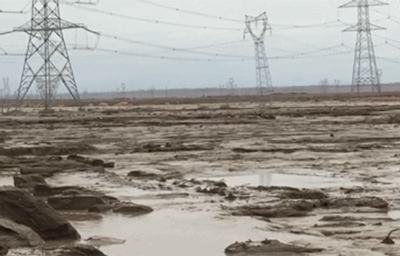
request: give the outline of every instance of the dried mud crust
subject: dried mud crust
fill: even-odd
[[[19,186],[33,193],[37,192],[42,198],[55,197],[58,202],[87,194],[98,199],[100,204],[91,208],[95,212],[114,211],[104,200],[104,195],[95,195],[85,188],[48,185],[42,179],[61,174],[90,173],[102,174],[109,182],[160,194],[150,197],[159,208],[175,207],[189,211],[211,211],[222,218],[233,220],[250,216],[261,220],[256,228],[265,230],[269,239],[276,239],[269,234],[294,234],[293,241],[305,235],[314,248],[323,248],[327,254],[340,255],[375,255],[379,253],[390,253],[400,241],[399,233],[391,237],[396,245],[379,244],[389,231],[397,227],[396,218],[390,212],[400,208],[400,202],[397,198],[400,176],[398,169],[400,144],[398,130],[400,111],[399,95],[365,96],[335,95],[321,97],[309,95],[280,95],[274,98],[273,107],[263,118],[256,110],[258,104],[255,98],[178,99],[165,105],[165,100],[150,100],[142,103],[134,102],[120,105],[116,102],[109,102],[101,107],[97,102],[85,112],[78,112],[74,109],[62,108],[50,113],[39,113],[27,108],[16,115],[0,116],[0,169],[8,172],[23,171],[22,177],[16,178]],[[205,178],[239,175],[265,172],[336,177],[357,182],[360,186],[326,187],[304,190],[288,186],[245,186],[234,188],[222,183],[205,182]],[[149,214],[153,209],[140,205],[132,205],[120,211],[130,210]],[[71,218],[87,218],[69,213]],[[98,192],[109,187],[97,187]]]

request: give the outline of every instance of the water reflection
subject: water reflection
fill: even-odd
[[[213,180],[224,180],[227,184],[227,185],[232,187],[239,186],[285,186],[297,188],[307,188],[311,189],[331,187],[347,187],[360,186],[363,184],[360,182],[355,182],[348,179],[337,177],[332,177],[309,175],[300,175],[282,174],[270,172],[262,172],[258,174],[247,175],[243,176],[239,176],[223,177],[213,178]]]

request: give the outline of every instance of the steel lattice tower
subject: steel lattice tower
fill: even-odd
[[[339,7],[340,8],[358,8],[358,23],[355,25],[343,31],[346,32],[357,32],[357,39],[355,49],[352,83],[352,92],[358,91],[356,92],[359,93],[362,86],[367,85],[371,85],[373,91],[381,92],[380,75],[377,66],[373,43],[371,33],[374,30],[384,30],[384,28],[370,23],[370,19],[369,6],[375,6],[388,5],[380,0],[354,0]]]
[[[257,88],[260,95],[262,95],[273,90],[271,77],[269,68],[268,63],[264,41],[266,31],[271,29],[268,23],[268,18],[265,12],[257,17],[246,16],[245,22],[246,26],[245,34],[250,33],[254,41],[255,47],[256,74]],[[257,26],[258,23],[262,23],[262,31],[259,36],[255,34],[252,25]]]
[[[63,34],[63,30],[68,29],[82,28],[86,29],[84,26],[68,22],[61,19],[60,14],[59,0],[32,0],[32,14],[31,21],[24,25],[13,30],[16,32],[26,32],[30,36],[26,53],[22,76],[17,95],[19,101],[23,100],[35,81],[41,95],[44,99],[46,109],[50,108],[56,96],[57,90],[60,83],[64,85],[75,101],[79,103],[80,99],[70,60]],[[40,59],[40,63],[36,64],[38,59]]]

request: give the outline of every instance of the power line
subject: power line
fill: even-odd
[[[327,48],[322,48],[315,50],[306,52],[302,52],[290,55],[277,56],[273,57],[268,57],[271,59],[281,59],[288,58],[288,59],[310,55],[317,53],[323,52],[339,48],[343,47],[343,45],[335,45],[337,46],[325,47]],[[334,53],[337,54],[338,52]],[[339,55],[341,54],[340,52]]]
[[[209,18],[221,20],[226,21],[241,23],[243,22],[242,20],[234,19],[220,16],[212,15],[204,13],[186,10],[162,4],[157,3],[147,0],[137,0],[140,2],[155,6],[170,10],[188,14],[200,16]]]
[[[176,52],[181,52],[201,55],[213,57],[225,58],[242,59],[253,59],[253,57],[244,55],[237,55],[217,53],[197,51],[193,49],[198,49],[210,47],[214,46],[219,44],[195,47],[193,48],[179,48],[166,46],[139,41],[119,37],[114,35],[99,33],[99,35],[108,38],[121,41],[132,44],[137,44],[151,47]],[[269,58],[273,59],[290,59],[314,54],[316,53],[328,51],[342,47],[346,47],[342,44],[338,45],[332,46],[329,47],[321,48],[315,50],[286,55],[278,56],[273,56]]]
[[[400,60],[392,59],[393,58],[381,57],[375,57],[378,59],[393,63],[400,64]]]
[[[11,14],[23,14],[27,13],[26,9],[30,6],[31,2],[30,4],[30,0],[20,11],[4,10],[0,9],[0,13]]]
[[[201,51],[197,51],[190,49],[172,47],[166,46],[150,43],[134,40],[124,38],[113,35],[103,33],[99,33],[99,35],[104,37],[121,41],[133,44],[137,44],[151,47],[156,48],[173,51],[176,52],[183,52],[209,56],[216,57],[238,58],[252,58],[248,56],[234,55],[230,55],[218,53],[205,52]]]
[[[166,60],[185,61],[207,62],[212,62],[210,61],[217,62],[215,61],[222,62],[230,62],[235,61],[231,59],[221,59],[203,58],[205,59],[197,58],[176,57],[175,57],[151,55],[151,54],[136,53],[132,52],[118,50],[103,48],[97,48],[93,50],[102,52],[120,54],[124,55],[142,57],[156,59]],[[242,59],[240,60],[236,60],[237,61],[246,61],[246,59]],[[75,48],[78,49],[79,51],[79,48]]]
[[[253,57],[249,57],[240,59],[232,59],[210,58],[200,58],[178,57],[173,57],[162,55],[155,55],[143,53],[134,52],[119,50],[103,48],[90,49],[96,51],[123,55],[132,56],[142,57],[155,59],[170,60],[186,61],[207,62],[231,62],[237,61],[241,62],[246,61],[250,61]],[[351,51],[338,52],[316,56],[311,56],[314,54],[322,51],[322,49],[313,51],[305,52],[289,55],[273,56],[269,58],[276,60],[282,59],[300,59],[308,56],[311,57],[322,57],[337,56],[352,53]],[[74,47],[73,50],[89,50],[84,46],[80,47]],[[336,46],[334,47],[328,47],[323,50],[327,51],[340,47],[341,46]]]
[[[66,2],[62,2],[64,3],[75,8],[84,10],[96,13],[103,14],[111,16],[116,17],[149,23],[156,24],[164,25],[181,27],[197,29],[208,30],[215,30],[236,31],[242,31],[242,29],[240,28],[233,28],[219,27],[209,26],[193,25],[164,21],[138,17],[127,15],[115,13],[107,11],[99,10],[84,6],[78,6],[72,3]]]
[[[276,27],[286,29],[300,29],[307,28],[326,27],[335,27],[331,25],[333,25],[341,22],[338,21],[337,20],[333,21],[325,22],[321,23],[309,24],[301,25],[283,24],[277,24],[271,23],[270,25],[275,28]]]

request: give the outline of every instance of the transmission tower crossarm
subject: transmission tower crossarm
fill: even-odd
[[[385,29],[387,28],[383,27],[369,23],[369,25],[368,27],[362,26],[360,26],[360,24],[355,25],[343,30],[342,32],[350,32],[365,31],[382,30],[387,30]]]
[[[339,8],[351,8],[367,6],[377,6],[388,5],[388,3],[378,0],[370,0],[366,1],[358,0],[354,0],[350,2],[339,6]]]
[[[5,32],[0,32],[0,36],[6,35],[14,33],[14,31],[9,31]]]
[[[248,33],[252,36],[254,40],[262,40],[263,42],[265,35],[266,31],[271,30],[272,30],[271,26],[269,25],[268,20],[266,13],[267,12],[265,12],[260,15],[256,17],[248,16],[246,14],[245,18],[245,22],[246,26],[244,34],[244,39],[245,37],[245,35]],[[252,24],[256,24],[256,25],[260,22],[261,22],[263,26],[263,29],[260,35],[258,36],[254,33],[252,28],[251,27]]]
[[[53,31],[71,29],[84,29],[89,31],[92,32],[91,30],[87,29],[87,27],[82,24],[78,24],[69,22],[64,20],[57,20],[58,25],[49,26],[45,27],[41,26],[36,26],[30,22],[27,23],[19,27],[14,28],[12,32],[27,32],[27,33],[39,31]]]

